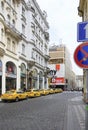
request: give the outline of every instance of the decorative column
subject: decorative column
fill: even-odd
[[[46,76],[46,89],[50,88],[48,86],[48,78]]]
[[[42,77],[43,79],[42,85],[42,89],[44,89],[45,88],[44,83],[44,77]]]
[[[37,89],[39,89],[39,73],[37,76]]]
[[[16,86],[16,90],[18,90],[22,87],[19,86],[21,86],[20,82],[21,84],[20,80],[21,82],[21,76],[20,78],[21,72],[19,65],[17,68],[17,75]]]
[[[6,76],[5,69],[5,65],[3,61],[3,65],[2,78],[2,94],[5,93],[6,89]]]

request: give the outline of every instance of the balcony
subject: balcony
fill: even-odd
[[[9,22],[5,20],[5,22],[6,32],[9,33],[13,34],[16,38],[21,39],[21,33]]]

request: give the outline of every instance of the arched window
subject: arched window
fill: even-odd
[[[22,63],[21,66],[21,72],[25,74],[26,74],[26,67],[24,63]]]

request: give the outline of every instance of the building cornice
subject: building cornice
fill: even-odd
[[[79,3],[78,12],[78,14],[81,18],[83,15],[83,11],[85,0],[80,0]]]
[[[38,4],[36,1],[37,0],[32,0],[39,13],[44,21],[45,25],[46,23],[47,28],[49,28],[49,25],[46,19],[43,15],[43,13]],[[29,6],[29,3],[28,4]],[[31,5],[30,4],[30,6],[31,6]]]

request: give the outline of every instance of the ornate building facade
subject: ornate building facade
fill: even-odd
[[[49,26],[47,20],[47,15],[46,11],[42,12],[36,0],[29,0],[26,4],[25,0],[1,0],[0,3],[0,93],[3,93],[8,90],[13,88],[18,89],[25,87],[28,88],[40,89],[41,88],[48,88],[48,81],[46,73],[47,73],[47,68],[49,57],[49,32],[48,34]]]

